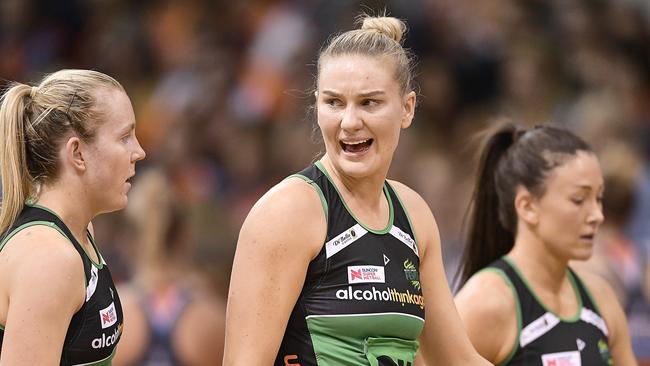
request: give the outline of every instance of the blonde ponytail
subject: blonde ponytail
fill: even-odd
[[[0,171],[2,184],[2,202],[0,210],[0,233],[4,233],[11,225],[21,211],[25,201],[33,193],[33,183],[27,168],[25,141],[25,126],[28,122],[25,111],[28,103],[32,101],[30,95],[32,88],[28,85],[16,83],[3,95],[0,107],[0,161],[1,167]]]

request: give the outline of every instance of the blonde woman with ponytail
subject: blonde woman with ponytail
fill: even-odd
[[[0,365],[110,365],[123,326],[121,305],[107,266],[94,240],[91,221],[96,215],[125,208],[136,162],[146,156],[135,137],[135,119],[130,101],[123,88],[116,80],[99,72],[84,70],[62,70],[46,77],[36,86],[15,83],[3,94],[0,107],[0,158],[2,181],[2,202],[0,213]]]
[[[316,114],[326,151],[315,164],[284,180],[264,195],[251,210],[241,229],[232,272],[226,323],[225,365],[297,365],[306,366],[413,365],[418,348],[427,363],[438,365],[489,365],[473,349],[461,326],[444,274],[438,231],[431,210],[418,194],[403,184],[386,178],[402,130],[409,127],[414,116],[416,97],[412,83],[412,61],[400,42],[406,26],[400,20],[389,17],[364,17],[362,28],[340,34],[332,39],[319,55],[315,95]]]

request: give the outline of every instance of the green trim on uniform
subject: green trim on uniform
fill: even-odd
[[[3,325],[1,323],[0,325],[0,330],[4,331],[5,329]]]
[[[369,227],[360,221],[354,214],[348,206],[340,192],[336,186],[320,160],[315,163],[315,164],[318,169],[321,170],[333,186],[337,192],[339,196],[341,201],[348,212],[356,222],[360,225],[366,230],[370,232],[375,234],[382,235],[388,233],[392,227],[394,222],[394,209],[392,200],[388,191],[385,184],[383,190],[389,205],[389,219],[387,224],[385,228],[381,230],[376,230]]]
[[[83,247],[82,248],[90,261],[93,265],[99,269],[102,269],[105,263],[104,259],[95,242],[94,239],[91,234],[88,230],[86,230],[87,234],[87,236],[96,254],[99,261],[97,265],[88,255]]]
[[[322,206],[324,211],[324,215],[326,219],[327,223],[329,218],[328,215],[329,211],[328,204],[324,195],[321,189],[316,182],[305,176],[300,174],[294,174],[287,177],[288,178],[296,177],[303,180],[309,184],[318,192]]]
[[[584,288],[587,295],[591,301],[594,307],[598,314],[602,314],[598,305],[589,288],[586,283],[582,281],[583,288]],[[570,273],[571,278],[575,281],[579,281],[579,278],[575,278],[577,277],[577,272],[575,277]]]
[[[400,196],[394,186],[387,182],[387,183],[393,190],[398,200],[398,201],[403,209],[405,214],[411,230],[413,234],[413,241],[414,239],[416,245],[418,245],[417,242],[417,235],[411,220],[410,215],[406,207],[400,197]]]
[[[566,272],[570,283],[574,291],[577,303],[577,309],[576,314],[567,318],[562,317],[558,314],[547,307],[541,300],[520,271],[516,264],[507,255],[503,257],[506,262],[512,266],[514,270],[519,276],[524,284],[528,289],[535,299],[540,305],[543,309],[552,314],[562,321],[569,323],[573,323],[579,321],[583,306],[582,299],[578,288],[575,282],[567,268]]]
[[[92,264],[99,269],[103,269],[103,265],[101,255],[93,241],[90,235],[89,236],[91,243],[99,261],[97,264],[88,254],[83,245],[80,244],[81,248]],[[65,223],[59,215],[50,209],[44,206],[38,204],[26,203],[27,207],[28,206],[39,208],[48,212],[55,216],[60,220]],[[63,235],[69,240],[70,240],[64,233]],[[60,229],[59,231],[63,233]]]
[[[342,366],[377,365],[377,356],[388,356],[396,362],[401,359],[403,364],[413,362],[419,343],[415,340],[424,326],[424,321],[417,317],[394,313],[378,313],[374,314],[332,315],[316,316],[308,316],[306,319],[318,366]],[[368,329],[376,329],[378,324],[394,333],[398,337],[367,337]],[[337,333],[338,337],[332,337],[332,333]]]
[[[54,223],[47,221],[34,221],[27,223],[20,226],[11,231],[0,243],[0,252],[8,241],[21,231],[26,228],[39,225],[42,226],[46,226],[52,228],[56,230],[67,239],[67,237],[63,231]]]
[[[505,272],[497,268],[489,267],[481,270],[476,273],[486,272],[490,272],[498,274],[510,288],[512,292],[514,297],[516,310],[517,330],[515,341],[509,354],[504,360],[497,365],[502,366],[507,364],[511,361],[517,351],[519,347],[519,342],[521,331],[523,327],[522,320],[522,313],[521,306],[517,292],[517,291],[514,285],[508,277]]]

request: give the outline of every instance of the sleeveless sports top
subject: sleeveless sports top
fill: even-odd
[[[179,320],[185,313],[192,300],[190,290],[181,286],[175,286],[171,298],[163,299],[170,305],[161,307],[156,304],[162,301],[155,293],[142,290],[144,295],[140,302],[147,321],[149,332],[148,343],[139,362],[136,363],[132,366],[178,366],[182,365],[175,351],[172,338]]]
[[[99,264],[93,263],[82,247],[59,217],[44,207],[26,205],[13,225],[4,235],[0,244],[0,249],[18,232],[30,226],[41,225],[52,227],[68,238],[80,255],[82,259],[86,281],[86,298],[84,304],[73,316],[67,331],[62,350],[60,365],[82,366],[80,365],[97,366],[110,365],[113,357],[115,348],[122,332],[123,318],[121,304],[110,273],[89,232],[87,234],[100,260]],[[0,348],[4,335],[4,328],[0,325]]]
[[[499,273],[512,289],[516,300],[518,331],[517,341],[510,355],[501,365],[550,366],[604,366],[613,364],[608,345],[608,329],[588,291],[577,275],[569,267],[567,274],[576,294],[579,311],[573,318],[562,318],[545,308],[512,261],[507,257],[503,257],[490,265],[487,269]]]
[[[418,345],[417,339],[424,325],[424,304],[419,278],[419,252],[407,213],[401,204],[396,193],[386,181],[384,192],[390,208],[389,222],[384,230],[378,231],[366,227],[353,216],[330,179],[321,163],[317,162],[296,175],[311,184],[320,195],[327,220],[327,236],[317,257],[309,264],[303,288],[292,312],[274,365],[328,366],[391,365],[412,365]]]

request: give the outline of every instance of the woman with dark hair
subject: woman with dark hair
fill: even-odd
[[[525,131],[512,124],[507,124],[488,134],[482,153],[475,187],[468,240],[460,270],[462,288],[456,298],[456,303],[471,340],[481,355],[498,365],[635,365],[624,314],[613,292],[604,281],[592,275],[576,274],[569,266],[569,260],[584,260],[591,257],[595,235],[604,218],[602,212],[603,179],[598,160],[587,144],[569,131],[551,126],[541,126]]]

